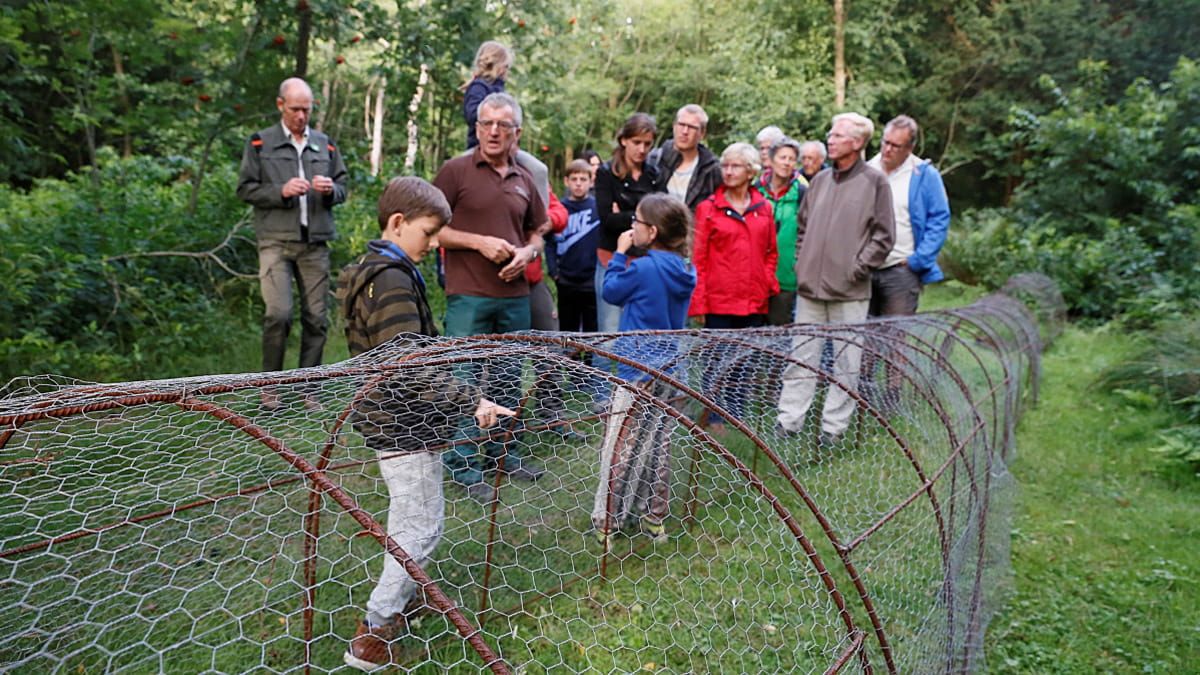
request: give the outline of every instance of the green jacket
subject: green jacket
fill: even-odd
[[[237,196],[254,207],[255,232],[259,241],[302,241],[299,219],[299,199],[307,199],[309,241],[327,241],[333,239],[335,234],[332,207],[345,201],[347,194],[347,171],[340,153],[330,139],[320,131],[310,129],[308,145],[304,149],[302,158],[306,178],[311,181],[314,176],[321,175],[331,178],[334,183],[333,194],[325,195],[310,190],[306,195],[284,199],[281,195],[283,184],[298,175],[296,150],[278,123],[251,136],[245,147],[241,164],[237,189]]]
[[[773,196],[769,187],[771,179],[770,173],[766,172],[758,185],[759,190],[772,205],[774,210],[778,255],[776,275],[781,291],[795,292],[796,288],[796,277],[795,266],[797,231],[797,213],[807,188],[803,178],[793,178],[786,191],[779,199]]]

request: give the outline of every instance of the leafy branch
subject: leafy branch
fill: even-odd
[[[180,257],[207,260],[211,261],[231,276],[241,279],[257,279],[257,274],[244,273],[235,270],[218,255],[221,251],[229,247],[231,242],[235,239],[253,244],[251,240],[237,233],[251,222],[250,211],[245,216],[233,225],[220,243],[209,249],[201,251],[144,251],[127,253],[103,258],[101,262],[106,263],[139,258],[172,257]]]

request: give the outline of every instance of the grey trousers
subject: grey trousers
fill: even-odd
[[[913,315],[917,311],[919,299],[923,286],[919,276],[904,264],[898,264],[882,269],[873,270],[871,279],[872,289],[868,315],[872,317]]]
[[[806,364],[808,368],[790,362],[783,374],[783,386],[780,394],[778,422],[787,431],[799,431],[816,392],[822,351],[825,339],[820,337],[798,336],[793,339],[791,357],[802,364]],[[835,435],[847,430],[856,403],[846,391],[856,391],[863,346],[853,338],[844,340],[834,339],[834,366],[832,378],[845,386],[830,385],[824,406],[821,428],[827,433]],[[813,300],[797,296],[796,323],[834,324],[839,323],[857,323],[866,320],[868,301],[832,302]]]
[[[265,307],[263,322],[262,348],[263,354],[263,372],[282,370],[287,340],[292,322],[292,285],[294,279],[299,289],[301,305],[301,349],[298,366],[305,367],[320,365],[328,329],[327,306],[330,272],[329,250],[324,242],[285,242],[267,241],[258,243],[260,288]]]
[[[530,308],[531,328],[534,330],[559,331],[559,318],[556,304],[547,284],[543,280],[530,285]],[[533,264],[541,264],[537,262]]]
[[[670,472],[670,431],[667,426],[666,414],[658,408],[636,399],[631,387],[643,389],[661,398],[669,397],[669,389],[664,385],[645,382],[617,387],[614,393],[601,451],[599,478],[594,498],[591,518],[594,526],[601,532],[609,533],[635,523],[641,517],[654,524],[662,523],[669,514]]]
[[[783,291],[770,297],[769,301],[768,318],[768,325],[775,326],[787,325],[792,323],[794,319],[794,315],[796,294],[795,291]]]
[[[442,464],[438,455],[431,452],[414,452],[409,454],[393,455],[379,462],[380,471],[390,496],[387,523],[388,534],[419,566],[426,567],[443,533],[444,507],[442,476]],[[382,574],[367,603],[367,619],[374,625],[382,625],[404,609],[417,590],[417,583],[391,554],[384,551]]]

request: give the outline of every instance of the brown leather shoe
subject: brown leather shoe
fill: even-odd
[[[365,621],[360,621],[355,635],[350,642],[346,651],[343,656],[344,663],[348,666],[363,671],[373,671],[389,666],[392,660],[389,641],[393,638],[393,629],[389,627],[369,628]]]

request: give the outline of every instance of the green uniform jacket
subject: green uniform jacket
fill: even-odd
[[[303,196],[284,199],[281,194],[283,186],[290,179],[298,176],[296,149],[284,132],[282,125],[278,123],[251,136],[245,147],[241,164],[237,189],[237,197],[253,206],[256,237],[260,241],[302,241],[299,200],[307,199],[309,242],[330,241],[335,235],[332,207],[345,201],[347,194],[347,171],[340,153],[330,139],[320,131],[310,129],[308,142],[302,154],[305,176],[310,181],[317,175],[329,177],[335,182],[332,194],[324,195],[312,190]]]
[[[778,199],[774,198],[769,187],[771,178],[769,173],[764,175],[758,187],[763,196],[772,204],[777,235],[778,258],[776,275],[781,291],[795,292],[796,288],[796,273],[795,268],[797,229],[797,213],[807,188],[804,178],[793,178],[786,192]]]

